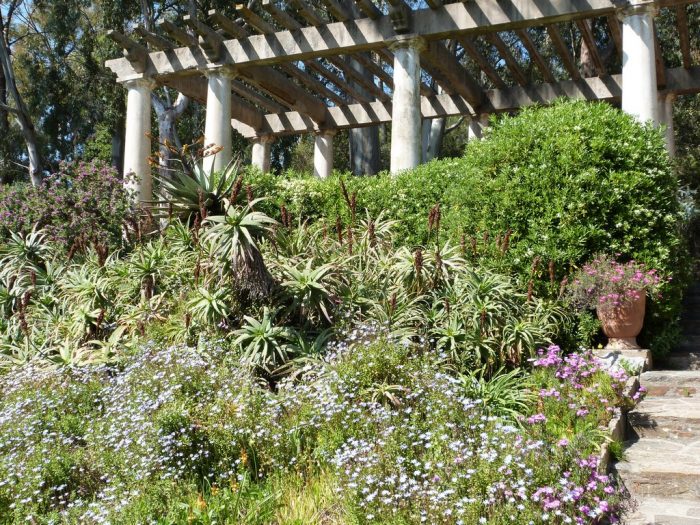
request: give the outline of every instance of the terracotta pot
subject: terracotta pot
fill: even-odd
[[[606,349],[639,349],[636,339],[642,328],[645,314],[646,294],[641,294],[639,298],[620,306],[606,305],[597,307],[597,315],[602,324],[603,330],[605,334],[609,339]]]

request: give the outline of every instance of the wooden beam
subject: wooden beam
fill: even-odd
[[[237,80],[232,80],[232,91],[235,93],[261,107],[268,113],[280,113],[286,111],[285,107],[258,93],[241,82]]]
[[[580,72],[574,61],[570,51],[567,45],[562,38],[556,26],[552,25],[548,25],[546,29],[551,40],[558,53],[558,55],[562,62],[565,68],[573,79],[577,80],[581,78]]]
[[[548,104],[561,97],[589,100],[613,100],[621,98],[621,75],[602,78],[594,77],[575,81],[571,80],[558,83],[524,87],[518,86],[488,91],[486,95],[490,112],[504,112],[535,104]],[[361,127],[391,122],[391,105],[377,101],[366,104],[352,104],[345,106],[329,108],[329,120],[327,124],[329,129],[341,129]],[[426,119],[464,115],[475,115],[475,109],[464,98],[457,95],[440,94],[421,98],[421,116]],[[275,135],[306,133],[313,131],[313,123],[303,116],[295,112],[288,112],[283,114],[265,115],[266,124],[263,132]],[[245,128],[233,125],[247,136]]]
[[[665,89],[667,81],[666,74],[666,70],[665,63],[663,58],[663,54],[657,32],[654,29],[655,60],[656,64],[656,70],[657,84],[660,89]]]
[[[354,0],[360,10],[370,19],[376,19],[380,17],[382,13],[371,0]]]
[[[689,28],[687,10],[687,6],[678,6],[676,9],[677,22],[683,65],[686,69],[692,68],[692,60],[690,47]]]
[[[125,58],[137,73],[145,73],[149,56],[148,51],[145,47],[123,34],[113,30],[107,32],[106,36],[121,46],[124,51]]]
[[[496,88],[502,89],[506,87],[505,83],[498,73],[481,53],[476,46],[470,37],[464,37],[457,40],[463,47],[467,53],[471,58],[487,76],[489,78]]]
[[[249,83],[269,93],[279,100],[300,112],[307,115],[319,124],[324,122],[327,118],[327,109],[323,101],[292,82],[284,75],[272,68],[259,66],[251,66],[238,69],[238,74]]]
[[[598,76],[601,77],[607,75],[607,71],[603,63],[590,25],[591,21],[587,20],[576,20],[576,24],[579,30],[589,52]]]
[[[159,20],[156,25],[163,31],[165,32],[172,38],[182,45],[187,47],[198,46],[198,42],[197,38],[191,35],[168,20]]]
[[[530,57],[537,65],[544,79],[548,83],[553,83],[557,82],[548,65],[540,53],[535,44],[529,35],[526,29],[516,30],[516,33],[522,42]]]
[[[609,29],[610,35],[615,45],[617,53],[621,60],[623,56],[622,32],[619,19],[615,15],[610,15],[607,17],[607,24]]]
[[[515,81],[522,86],[528,85],[527,79],[519,64],[508,48],[505,43],[497,33],[488,33],[483,37],[494,46],[503,60],[504,60]]]
[[[435,9],[439,8],[443,6],[443,1],[441,0],[427,0],[428,5],[431,9]]]
[[[164,79],[161,83],[176,90],[192,99],[206,105],[207,93],[207,81],[202,76],[187,76],[171,77]],[[232,118],[244,124],[254,130],[264,129],[265,125],[265,121],[264,114],[251,105],[240,99],[230,106],[232,106],[231,112]]]
[[[447,4],[437,9],[426,8],[414,11],[415,20],[420,20],[419,33],[428,40],[439,40],[482,32],[486,29],[493,31],[507,31],[532,26],[546,25],[562,21],[614,14],[617,8],[614,0],[551,0],[543,1],[521,0],[470,0],[465,2]],[[327,24],[317,27],[305,27],[296,31],[281,31],[267,35],[255,35],[242,39],[226,41],[222,65],[265,65],[386,48],[397,35],[390,16],[384,15],[374,20],[365,18]],[[147,73],[150,77],[200,68],[205,57],[195,48],[180,48],[171,53],[151,52]],[[123,81],[134,76],[134,71],[125,59],[110,60],[106,63]]]
[[[314,60],[303,62],[307,67],[315,71],[325,77],[338,87],[357,101],[368,101],[369,99],[363,94],[353,88],[346,80],[351,77],[366,90],[374,96],[380,99],[388,99],[388,95],[380,90],[373,82],[361,75],[356,71],[340,57],[328,57],[327,60],[337,68],[344,73],[345,80],[339,77],[332,71],[322,66],[321,64]],[[291,30],[300,29],[302,26],[285,12],[277,8],[272,0],[263,0],[263,7],[281,26]]]
[[[221,30],[231,37],[236,39],[248,37],[250,35],[248,31],[222,13],[216,10],[210,10],[208,13],[209,21],[217,26]]]
[[[484,94],[482,88],[459,62],[455,55],[449,52],[442,42],[429,42],[421,53],[421,66],[438,81],[445,93],[460,95],[475,107],[479,107],[484,101]]]
[[[214,62],[219,62],[223,52],[224,38],[213,29],[190,15],[187,15],[182,18],[186,25],[192,29],[195,33],[199,35],[199,45],[204,51],[208,59]]]
[[[319,16],[313,7],[308,4],[305,0],[292,0],[292,4],[296,6],[299,13],[305,20],[309,21],[311,25],[318,26],[327,22]]]
[[[347,104],[347,100],[337,93],[333,91],[326,85],[311,75],[306,71],[298,68],[290,64],[283,64],[279,67],[286,73],[299,81],[321,97],[329,100],[338,105],[342,105]]]
[[[252,10],[248,8],[246,4],[240,3],[236,3],[236,11],[245,21],[262,34],[268,34],[275,33],[276,29],[270,24]]]
[[[353,18],[352,13],[345,6],[340,4],[337,0],[322,0],[322,3],[326,6],[328,10],[337,20],[341,21],[345,21]]]
[[[158,35],[147,30],[141,25],[137,25],[134,30],[135,33],[145,40],[148,44],[157,49],[162,50],[170,50],[175,48],[176,46],[174,43]]]
[[[529,105],[540,104],[548,104],[559,98],[564,97],[585,100],[602,100],[617,101],[621,99],[622,91],[622,79],[620,74],[603,77],[595,77],[522,87],[518,86],[486,91],[490,112],[509,112]],[[326,125],[330,129],[340,129],[370,126],[391,121],[391,105],[378,101],[367,104],[358,104],[329,108],[329,120]],[[475,110],[466,100],[457,95],[440,94],[421,98],[421,108],[423,119],[474,114]],[[280,135],[305,133],[314,131],[314,123],[307,117],[296,112],[288,112],[283,114],[265,115],[265,125],[261,133]],[[667,73],[668,81],[666,93],[685,94],[700,92],[700,66],[689,69],[681,68],[669,69]],[[249,138],[256,134],[244,125],[234,122],[233,126]]]

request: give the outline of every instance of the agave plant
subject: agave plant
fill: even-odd
[[[46,242],[46,237],[42,230],[37,230],[35,226],[33,230],[25,235],[18,234],[14,232],[10,232],[10,237],[0,248],[0,277],[11,276],[17,277],[20,273],[25,273],[38,272],[45,269],[45,263],[51,253],[50,245]]]
[[[231,273],[237,280],[241,291],[246,293],[250,298],[261,298],[269,296],[273,288],[273,280],[265,264],[259,249],[259,242],[266,236],[271,234],[272,228],[278,222],[265,214],[253,210],[254,206],[263,199],[256,199],[242,207],[235,206],[225,198],[226,210],[224,215],[209,216],[204,223],[209,226],[204,235],[204,241],[212,246],[213,253],[224,262]]]
[[[232,335],[236,337],[233,344],[241,348],[241,358],[244,363],[268,373],[272,373],[276,369],[286,363],[297,354],[298,349],[294,346],[295,333],[291,328],[274,325],[274,315],[266,306],[263,311],[263,315],[261,321],[249,316],[244,316],[245,324]]]
[[[289,307],[289,311],[298,311],[300,318],[309,321],[321,316],[330,324],[331,320],[328,308],[332,305],[333,289],[337,283],[334,273],[336,268],[331,264],[324,264],[315,268],[309,259],[303,267],[287,266],[283,268],[284,280],[281,285],[284,290],[291,298],[292,302]]]
[[[187,304],[187,311],[191,314],[193,319],[204,324],[216,325],[225,319],[230,315],[230,308],[227,302],[227,291],[224,287],[211,291],[204,287],[198,287],[195,294]]]
[[[183,163],[182,169],[174,170],[171,175],[166,177],[155,176],[165,194],[165,200],[158,203],[158,215],[162,216],[170,213],[170,205],[173,212],[179,214],[190,214],[204,210],[207,215],[224,213],[225,207],[225,198],[230,197],[237,180],[240,179],[241,160],[235,159],[225,169],[219,172],[204,169],[200,163],[196,162],[186,169]]]

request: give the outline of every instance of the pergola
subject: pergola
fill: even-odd
[[[270,144],[278,135],[315,133],[315,174],[323,178],[332,171],[332,142],[337,130],[391,122],[391,173],[413,168],[421,162],[421,130],[423,120],[454,116],[469,116],[471,133],[478,137],[485,116],[534,104],[546,104],[561,96],[590,100],[621,101],[622,109],[644,121],[666,124],[669,149],[673,151],[672,101],[676,95],[700,92],[700,67],[694,66],[687,12],[698,0],[467,0],[459,2],[428,0],[426,9],[412,9],[402,0],[389,0],[389,13],[384,13],[370,0],[323,0],[327,13],[321,13],[304,0],[286,0],[284,8],[275,0],[261,1],[268,17],[237,4],[235,20],[211,10],[206,20],[183,17],[184,28],[169,21],[161,20],[155,33],[138,26],[131,37],[112,31],[108,35],[124,48],[124,57],[106,62],[128,91],[124,173],[132,175],[140,201],[153,200],[149,161],[150,149],[151,89],[166,85],[206,105],[205,142],[222,148],[216,155],[205,158],[206,168],[221,169],[232,159],[232,129],[253,141],[253,163],[266,171],[270,166]],[[589,51],[595,74],[583,76],[561,31],[562,23],[572,23]],[[597,46],[593,28],[603,28],[620,58],[621,70],[610,71]],[[653,22],[662,9],[673,10],[678,40],[660,41]],[[530,28],[543,28],[556,54],[556,64],[543,56],[530,34]],[[513,42],[538,67],[540,82],[530,82],[514,54]],[[661,46],[680,45],[682,67],[668,68],[661,57]],[[501,72],[480,50],[480,40],[493,47],[500,58]],[[455,45],[474,67],[466,68],[454,53]]]

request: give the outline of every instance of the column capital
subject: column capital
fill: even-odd
[[[212,77],[220,77],[228,79],[233,79],[237,77],[238,73],[235,67],[227,66],[211,66],[201,70],[202,72],[207,78]]]
[[[315,129],[313,132],[315,136],[320,136],[333,137],[338,133],[338,129]]]
[[[657,0],[629,0],[629,2],[618,10],[617,17],[622,21],[629,16],[649,14],[653,17],[658,16],[660,8]]]
[[[417,50],[419,52],[423,51],[427,46],[426,40],[422,36],[415,34],[407,34],[403,35],[398,35],[389,41],[389,49],[394,52],[396,49],[409,48]]]
[[[277,137],[271,134],[258,134],[260,135],[255,135],[252,139],[252,143],[269,144],[275,142],[276,138]]]
[[[128,89],[132,89],[145,88],[151,90],[155,89],[157,87],[157,83],[154,79],[147,77],[137,78],[127,80],[122,83],[124,87]]]

